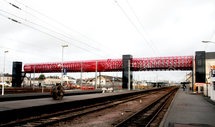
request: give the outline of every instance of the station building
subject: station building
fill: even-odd
[[[194,91],[195,92],[199,93],[203,93],[205,96],[209,96],[211,99],[215,101],[215,75],[213,75],[213,73],[215,70],[215,52],[214,52],[196,51],[194,64],[193,71],[187,74],[186,77],[186,82],[190,82],[190,86],[189,84],[190,89]],[[192,83],[193,81],[194,80],[194,83]],[[194,75],[193,74],[194,72]],[[194,76],[194,79],[193,78]]]
[[[7,74],[4,74],[4,77],[3,74],[0,75],[0,82],[3,82],[3,80],[8,84],[10,84],[12,82],[12,75],[9,74],[7,73]],[[3,78],[5,78],[3,79]]]

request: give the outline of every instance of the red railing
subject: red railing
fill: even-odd
[[[192,70],[193,66],[193,56],[174,56],[170,57],[160,57],[140,58],[133,58],[133,63],[131,61],[131,65],[133,64],[133,66],[132,70],[135,71],[140,71],[161,70]],[[96,70],[96,61],[97,63],[97,72],[101,72],[122,71],[122,59],[109,59],[105,60],[99,60],[79,61],[65,61],[63,65],[64,68],[67,68],[67,72],[81,72],[82,69],[82,72],[95,72]],[[61,72],[61,62],[51,62],[49,63],[37,63],[33,64],[33,63],[24,65],[24,72],[27,73],[33,73],[34,71],[34,65],[35,67],[35,73],[40,73]]]

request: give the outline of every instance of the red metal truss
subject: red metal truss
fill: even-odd
[[[192,70],[193,64],[193,56],[174,56],[170,57],[160,57],[140,58],[133,58],[133,62],[131,62],[131,67],[133,63],[133,68],[130,68],[134,71],[140,71],[161,70]],[[67,72],[95,72],[96,70],[96,61],[97,63],[97,72],[101,72],[122,71],[123,63],[122,64],[122,59],[109,59],[105,60],[98,60],[78,61],[69,61],[63,62],[63,68],[67,68]],[[34,65],[35,67],[35,72],[38,73],[42,73],[61,72],[61,62],[49,62],[51,63],[46,63],[26,64],[24,66],[24,72],[27,73],[33,73],[34,71]]]
[[[175,56],[171,57],[159,57],[141,58],[133,58],[133,71],[141,71],[158,70],[192,70],[193,64],[193,56]]]

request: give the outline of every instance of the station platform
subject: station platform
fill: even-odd
[[[130,96],[136,94],[152,91],[154,91],[160,89],[164,89],[162,88],[151,88],[153,89],[135,90],[130,90],[132,91],[124,90],[116,90],[113,92],[105,93],[99,92],[101,93],[91,94],[84,94],[80,95],[66,96],[61,100],[54,100],[50,97],[34,99],[21,100],[7,101],[0,102],[0,120],[1,118],[0,124],[3,123],[8,122],[12,120],[16,120],[18,118],[24,118],[29,117],[33,115],[37,115],[54,112],[68,109],[75,108],[105,101],[116,99],[121,97]]]
[[[7,101],[22,100],[31,99],[44,98],[48,97],[46,98],[50,97],[51,98],[50,92],[46,92],[42,93],[43,92],[39,93],[24,93],[10,94],[0,95],[0,102]],[[79,95],[85,94],[89,94],[102,93],[102,90],[81,90],[77,89],[79,90],[65,90],[65,92],[64,96]]]
[[[207,98],[202,95],[196,95],[188,93],[182,89],[180,88],[177,93],[171,105],[163,119],[159,127],[215,127],[215,106],[212,100],[211,100]],[[211,101],[212,103],[209,102]]]

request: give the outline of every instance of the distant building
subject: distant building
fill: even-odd
[[[117,86],[122,84],[122,77],[118,77],[103,75],[99,75],[101,76],[97,76],[97,87],[110,87]],[[95,78],[89,78],[87,79],[82,79],[82,83],[84,85],[91,85],[95,87]],[[79,79],[76,80],[77,84],[81,84],[80,83],[81,80]]]
[[[190,89],[199,93],[203,93],[206,96],[210,96],[214,93],[215,96],[215,92],[210,90],[212,86],[212,84],[210,84],[211,77],[211,68],[214,64],[215,66],[215,52],[214,52],[196,51],[195,61],[193,61],[194,66],[193,70],[194,74],[194,83],[196,84],[192,84],[193,79],[192,72],[188,73],[185,80],[187,82],[191,82],[191,84],[187,86],[190,86]],[[209,84],[207,84],[208,82]]]
[[[47,84],[53,84],[60,83],[61,82],[61,78],[60,80],[59,76],[48,76],[44,79],[44,83]]]
[[[4,74],[4,81],[9,84],[12,83],[12,75],[8,74]],[[1,74],[0,77],[0,82],[3,82],[3,74]]]
[[[39,83],[43,84],[41,83],[48,84],[52,84],[61,83],[61,78],[58,76],[48,76],[44,79],[39,79],[37,76],[34,80],[34,78],[26,77],[24,78],[23,83],[24,84],[41,84]],[[63,78],[63,82],[69,84],[71,83],[74,84],[76,83],[76,79],[72,77],[68,76],[64,76]]]
[[[66,82],[68,84],[76,84],[76,79],[70,76],[68,76],[64,75],[63,78],[63,82]]]
[[[35,84],[37,86],[40,84],[45,83],[43,81],[45,80],[41,79],[37,78],[39,77],[35,77],[35,80],[34,78],[26,77],[25,77],[22,83],[23,86],[32,86],[32,84]]]

